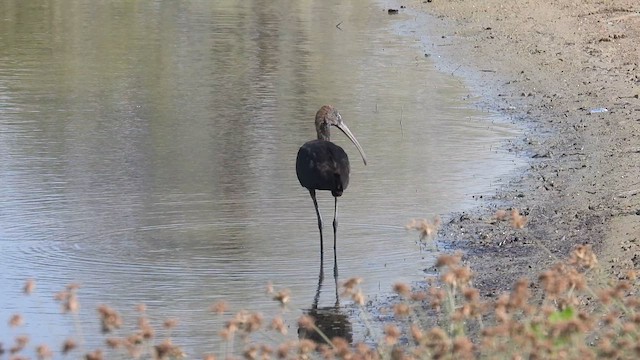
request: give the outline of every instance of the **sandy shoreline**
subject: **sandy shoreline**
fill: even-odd
[[[544,4],[527,0],[488,0],[480,2],[463,0],[435,0],[407,6],[409,11],[422,11],[434,16],[433,23],[428,26],[425,52],[432,54],[439,69],[468,79],[472,90],[481,97],[479,106],[501,112],[528,130],[508,147],[529,159],[529,167],[472,213],[456,215],[439,233],[438,240],[462,249],[466,254],[465,259],[476,273],[474,284],[488,297],[509,289],[514,281],[520,277],[537,278],[540,271],[559,259],[564,259],[576,244],[592,244],[602,268],[618,277],[628,269],[640,267],[639,241],[640,215],[640,180],[638,167],[634,163],[640,159],[640,51],[637,45],[640,34],[640,6],[630,0],[594,1],[559,0]],[[513,229],[508,222],[492,221],[497,208],[517,208],[528,217],[528,225],[522,230]],[[606,108],[607,112],[591,113],[597,108]]]

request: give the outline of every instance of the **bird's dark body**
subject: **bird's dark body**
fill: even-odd
[[[318,206],[316,195],[317,190],[331,191],[334,198],[334,217],[333,222],[334,246],[334,276],[337,282],[337,259],[336,244],[338,220],[337,215],[338,211],[337,200],[346,189],[349,183],[350,165],[346,152],[340,147],[330,141],[330,127],[334,126],[344,133],[354,144],[362,156],[363,161],[366,166],[366,160],[363,150],[353,134],[342,120],[341,116],[335,108],[329,105],[321,106],[316,114],[315,123],[317,139],[305,143],[298,151],[296,162],[296,171],[300,184],[308,190],[313,202],[317,217],[320,236],[320,243],[321,265],[323,257],[323,249],[322,218]]]
[[[299,149],[296,162],[296,173],[301,185],[307,189],[322,190],[326,190],[330,191],[334,197],[342,196],[343,191],[347,188],[349,181],[350,166],[347,154],[340,146],[336,145],[330,141],[322,140],[313,140],[306,143]]]

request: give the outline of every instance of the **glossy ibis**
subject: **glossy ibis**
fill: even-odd
[[[315,123],[317,138],[306,143],[299,149],[296,161],[296,173],[301,185],[308,189],[315,207],[320,235],[320,242],[321,260],[323,256],[323,247],[322,220],[316,197],[316,190],[330,190],[335,200],[333,227],[334,233],[334,259],[336,259],[337,207],[337,199],[348,186],[350,169],[348,157],[344,150],[330,141],[330,126],[334,126],[341,130],[354,144],[360,153],[366,166],[366,157],[359,143],[343,121],[340,114],[333,106],[325,105],[318,110],[315,117]]]

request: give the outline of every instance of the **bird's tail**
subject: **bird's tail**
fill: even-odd
[[[337,197],[341,196],[344,190],[342,179],[340,174],[336,172],[335,174],[334,172],[334,186],[332,192],[333,197]]]

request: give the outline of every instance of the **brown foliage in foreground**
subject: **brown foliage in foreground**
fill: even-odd
[[[483,299],[472,284],[473,272],[463,264],[461,254],[439,256],[435,265],[440,271],[439,278],[426,289],[413,290],[408,284],[398,283],[392,287],[399,300],[391,307],[396,320],[383,326],[381,337],[370,344],[352,344],[344,338],[336,337],[331,339],[320,333],[319,341],[303,338],[295,340],[286,337],[287,327],[280,313],[265,321],[261,313],[242,310],[234,314],[228,312],[229,306],[225,301],[211,305],[212,313],[227,320],[218,335],[227,344],[223,353],[202,355],[204,359],[233,358],[234,341],[245,349],[240,355],[246,359],[312,359],[476,359],[487,358],[534,359],[632,359],[640,357],[640,299],[634,295],[636,276],[631,270],[626,278],[609,282],[607,286],[593,287],[585,275],[597,271],[597,260],[589,245],[577,246],[567,260],[556,264],[541,274],[534,282],[523,278],[514,284],[512,290],[491,300]],[[83,350],[74,339],[67,339],[57,351],[62,354],[81,352],[84,359],[102,359],[114,357],[173,359],[185,357],[180,346],[173,343],[170,335],[160,339],[156,335],[156,329],[149,322],[144,304],[140,306],[136,330],[129,334],[117,333],[124,322],[117,311],[106,305],[100,305],[97,310],[105,337],[105,349]],[[76,285],[70,285],[54,297],[62,304],[61,312],[73,315],[79,307]],[[359,287],[362,279],[353,277],[342,284],[342,296],[349,298],[364,311],[365,297]],[[26,358],[21,355],[31,343],[29,337],[20,334],[7,351],[0,343],[0,355],[8,352],[12,359]],[[321,333],[313,317],[303,314],[297,323],[300,329]],[[269,332],[271,339],[281,339],[281,343],[256,344],[249,335],[259,332]],[[34,349],[38,359],[53,359],[55,353],[48,346],[35,344]],[[269,285],[269,294],[284,307],[290,296],[287,290],[277,292]],[[24,320],[21,314],[13,314],[7,324],[11,327],[21,327]],[[180,324],[174,318],[163,321],[163,329],[168,332]],[[35,288],[35,282],[29,279],[24,287],[27,297]]]

